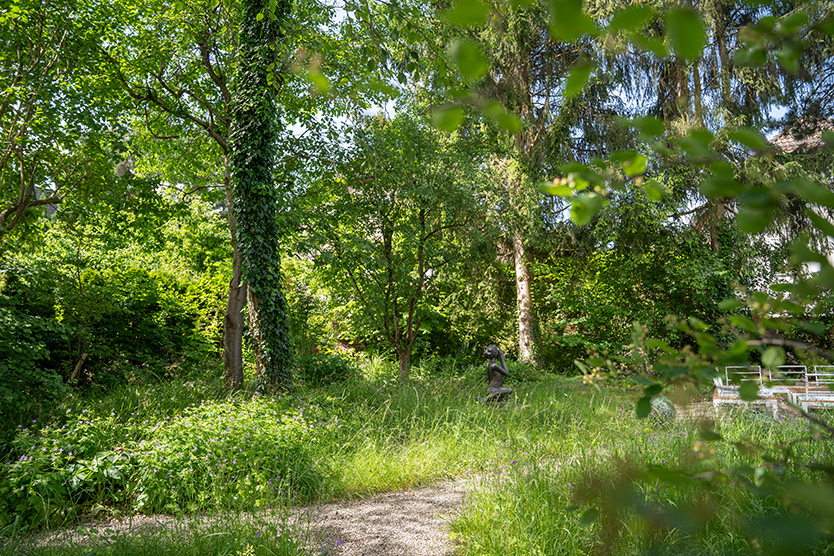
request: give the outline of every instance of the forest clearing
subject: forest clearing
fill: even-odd
[[[834,399],[834,256],[834,9],[830,2],[754,0],[644,2],[587,0],[204,0],[6,0],[0,20],[0,551],[19,554],[412,554],[507,555],[604,554],[830,554],[834,531],[831,403]],[[171,525],[141,532],[115,527],[122,520]]]

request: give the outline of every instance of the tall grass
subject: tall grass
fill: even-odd
[[[102,528],[85,528],[55,542],[38,544],[28,543],[9,543],[4,546],[0,543],[0,553],[15,554],[19,556],[256,556],[300,556],[305,553],[302,544],[294,539],[294,532],[284,527],[263,519],[226,518],[222,521],[216,520],[181,522],[169,526],[130,532],[118,529]]]
[[[780,422],[747,412],[719,421],[717,429],[726,440],[710,442],[687,420],[666,424],[634,418],[632,394],[614,385],[598,390],[559,376],[517,384],[512,402],[500,407],[476,401],[484,392],[482,369],[473,369],[469,376],[426,379],[400,384],[391,379],[397,371],[390,361],[375,358],[366,365],[371,372],[327,387],[299,391],[291,396],[265,396],[253,391],[229,393],[216,381],[183,378],[124,386],[101,398],[71,398],[49,422],[21,424],[14,441],[14,456],[0,474],[0,537],[28,528],[66,524],[90,513],[105,516],[160,512],[177,515],[222,511],[248,511],[410,487],[450,477],[474,477],[476,486],[453,529],[466,553],[481,555],[676,552],[744,553],[779,543],[766,534],[769,519],[802,525],[810,516],[766,489],[794,478],[819,481],[813,470],[773,463],[788,449],[794,462],[831,463],[831,446],[813,439],[802,421]]]

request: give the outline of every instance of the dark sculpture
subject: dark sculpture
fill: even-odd
[[[502,402],[506,400],[509,395],[513,390],[503,386],[503,378],[510,375],[504,358],[505,352],[501,350],[495,345],[489,345],[484,352],[484,356],[490,359],[487,365],[487,371],[489,383],[487,389],[488,396],[483,401],[493,401]],[[497,362],[500,358],[500,364]]]

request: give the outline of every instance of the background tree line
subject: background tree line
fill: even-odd
[[[786,254],[789,240],[815,230],[802,195],[772,196],[761,183],[803,177],[831,186],[831,155],[821,144],[788,152],[774,150],[746,128],[790,127],[799,137],[818,134],[831,114],[830,16],[823,5],[710,2],[665,11],[655,5],[500,3],[349,2],[342,10],[310,1],[287,5],[226,2],[142,4],[26,0],[12,3],[3,15],[0,114],[0,250],[2,257],[2,394],[6,413],[63,394],[69,385],[106,386],[107,382],[225,356],[225,376],[240,385],[246,357],[267,386],[291,387],[290,370],[267,371],[259,336],[271,327],[286,354],[371,352],[396,355],[401,379],[407,379],[412,356],[454,357],[462,371],[488,343],[498,343],[518,359],[557,372],[576,372],[574,361],[594,352],[616,356],[629,352],[635,320],[677,349],[693,341],[665,321],[667,313],[715,323],[734,287],[760,288],[779,274],[803,274],[804,266]],[[256,180],[245,165],[252,149],[243,146],[235,163],[233,130],[244,130],[239,108],[266,90],[251,120],[269,123],[259,146],[267,161]],[[261,39],[257,86],[242,78],[245,27],[274,25]],[[276,312],[261,323],[250,286],[256,281]],[[621,167],[610,183],[595,179],[609,164]],[[827,330],[830,316],[821,309],[813,318]],[[780,123],[771,118],[776,107],[788,110]],[[256,266],[246,257],[271,252]],[[827,347],[828,333],[812,340]]]

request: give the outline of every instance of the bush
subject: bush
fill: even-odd
[[[317,352],[310,355],[296,357],[295,373],[299,380],[313,387],[319,387],[334,383],[344,382],[356,374],[356,365],[350,360],[344,358],[337,354]]]

